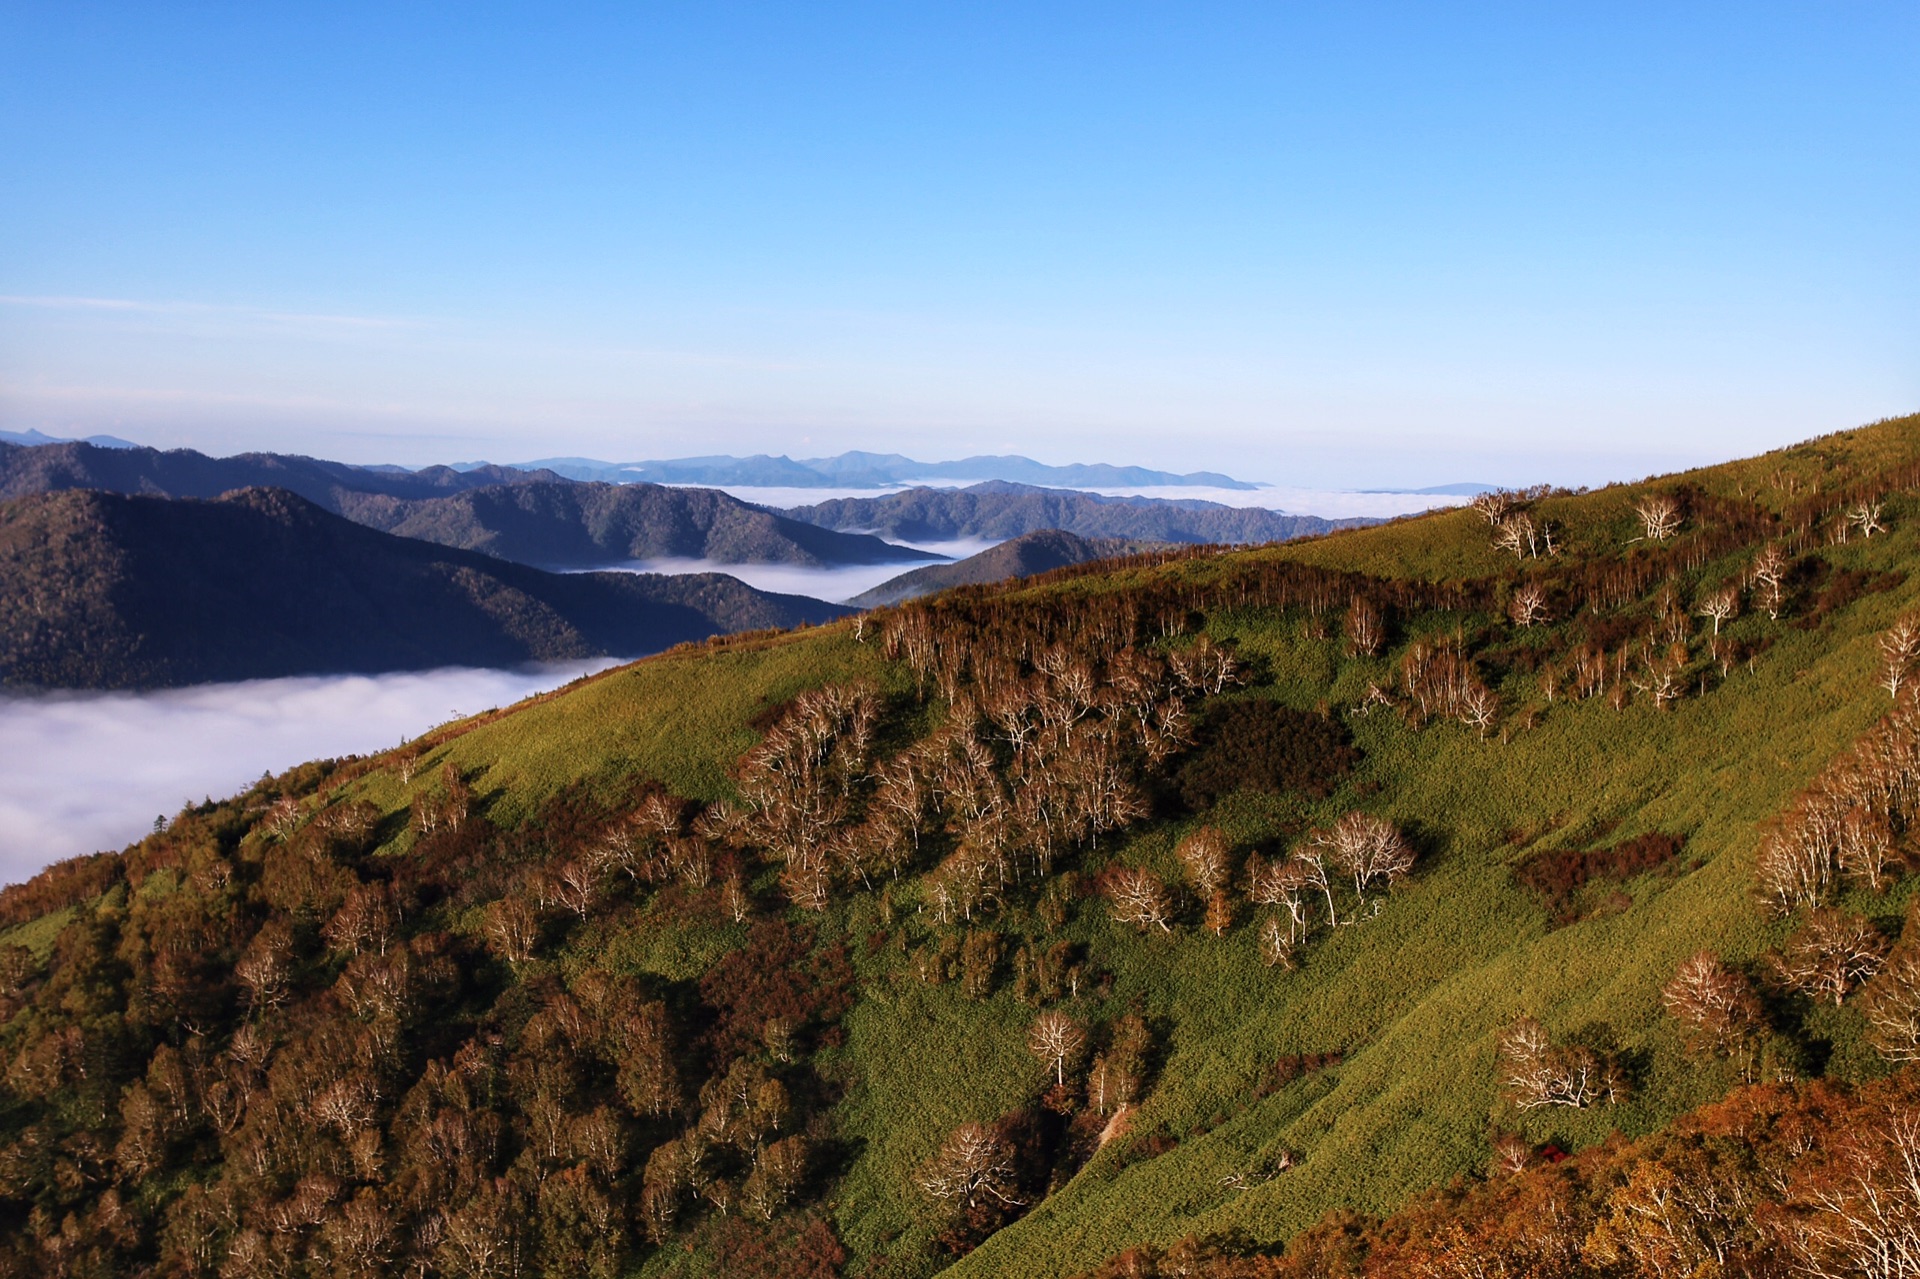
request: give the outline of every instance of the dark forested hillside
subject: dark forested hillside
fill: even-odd
[[[851,606],[872,608],[892,604],[956,586],[989,584],[1011,580],[1106,558],[1136,554],[1158,549],[1152,544],[1113,539],[1089,539],[1059,530],[1044,530],[1008,540],[985,551],[950,564],[931,565],[902,574],[847,601]]]
[[[0,504],[0,684],[52,688],[133,688],[305,673],[412,669],[455,664],[489,665],[642,653],[718,633],[825,620],[846,610],[796,597],[767,595],[721,575],[553,574],[361,528],[284,491],[252,489],[210,502],[71,491]]]
[[[1244,545],[1282,541],[1375,522],[1363,519],[1332,520],[1255,508],[1238,508],[1197,500],[1107,496],[991,480],[963,489],[916,488],[882,497],[837,499],[787,511],[788,516],[834,529],[866,531],[910,541],[939,541],[966,538],[1007,539],[1052,528],[1086,537],[1201,544]]]
[[[999,1277],[1706,1279],[1910,1275],[1920,1243],[1920,439],[1911,417],[1715,468],[1592,492],[1494,492],[1468,509],[1251,551],[1164,551],[919,599],[798,633],[724,638],[659,655],[367,758],[317,762],[182,812],[125,852],[69,861],[0,896],[0,1268],[19,1275],[287,1276]]]
[[[536,481],[479,488],[440,498],[410,499],[383,494],[340,493],[338,511],[357,522],[401,535],[545,567],[593,567],[626,560],[672,558],[700,559],[720,563],[780,563],[821,567],[843,565],[926,562],[936,556],[869,536],[832,531],[753,506],[715,490],[674,488],[650,484],[615,484]]]

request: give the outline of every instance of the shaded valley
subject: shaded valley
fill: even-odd
[[[723,575],[552,574],[488,557],[362,528],[284,490],[249,488],[211,502],[75,491],[30,497],[0,506],[0,685],[54,688],[135,688],[324,672],[408,670],[450,665],[492,666],[646,653],[713,634],[824,621],[846,611],[809,598],[765,594]]]

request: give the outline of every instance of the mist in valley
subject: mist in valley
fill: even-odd
[[[404,674],[303,677],[207,685],[148,693],[56,694],[0,699],[0,882],[19,882],[52,862],[80,854],[122,848],[189,803],[239,793],[264,772],[278,772],[307,760],[384,751],[441,723],[511,703],[618,663],[606,659],[515,670],[457,668]]]
[[[616,571],[675,575],[712,572],[728,574],[759,590],[780,594],[801,595],[840,604],[874,587],[934,561],[905,562],[816,568],[803,565],[772,563],[723,563],[709,560],[685,558],[624,561],[599,567],[599,571]],[[957,561],[997,545],[995,539],[965,539],[949,542],[901,543]]]

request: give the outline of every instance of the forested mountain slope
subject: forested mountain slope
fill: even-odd
[[[0,896],[5,1001],[0,1224],[23,1272],[238,1274],[1069,1275],[1142,1247],[1108,1273],[1642,1275],[1866,1271],[1847,1261],[1845,1180],[1879,1189],[1889,1232],[1920,1238],[1920,1208],[1897,1185],[1900,1121],[1920,1132],[1905,1062],[1920,1054],[1920,940],[1906,923],[1920,767],[1920,419],[1901,419],[1724,467],[1586,494],[1508,494],[1460,511],[1251,552],[1162,555],[954,592],[794,635],[725,640],[661,655],[369,759],[312,765],[179,817],[125,854],[66,864]],[[1751,1079],[1781,1082],[1667,1128]],[[1409,1217],[1373,1222],[1453,1182]]]
[[[646,485],[536,481],[479,488],[440,498],[408,499],[379,494],[341,494],[338,511],[357,522],[402,536],[478,551],[516,562],[554,568],[590,568],[629,560],[694,559],[723,564],[778,563],[823,567],[843,565],[929,562],[939,557],[863,534],[836,532],[740,501],[716,490]]]
[[[211,502],[72,491],[0,503],[0,684],[47,688],[132,688],[311,673],[388,671],[460,664],[502,666],[534,661],[645,653],[717,633],[827,620],[846,611],[804,598],[764,594],[722,575],[554,574],[362,528],[281,490],[247,489]]]
[[[1048,529],[1064,530],[1084,537],[1207,544],[1256,544],[1314,536],[1340,528],[1363,526],[1374,521],[1363,519],[1332,520],[1255,508],[1236,508],[1199,500],[1115,497],[1001,481],[989,481],[961,489],[916,488],[882,497],[835,499],[787,511],[790,517],[834,529],[863,531],[909,541],[942,541],[966,538],[1008,539]]]

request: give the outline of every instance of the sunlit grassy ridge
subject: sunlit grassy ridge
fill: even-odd
[[[1111,983],[1092,981],[1064,1007],[1094,1025],[1138,1011],[1159,1041],[1152,1086],[1123,1133],[1026,1214],[949,1268],[954,1275],[1067,1275],[1133,1244],[1236,1231],[1275,1245],[1335,1208],[1387,1213],[1421,1190],[1486,1166],[1496,1127],[1569,1148],[1652,1130],[1728,1089],[1733,1068],[1686,1055],[1658,994],[1680,961],[1704,947],[1749,963],[1786,932],[1756,908],[1749,880],[1762,828],[1890,705],[1876,681],[1879,635],[1920,602],[1920,511],[1909,476],[1884,495],[1887,533],[1838,544],[1804,533],[1805,554],[1858,588],[1774,620],[1750,608],[1724,630],[1743,655],[1725,674],[1706,669],[1672,709],[1548,698],[1526,661],[1492,662],[1503,713],[1486,738],[1454,721],[1415,727],[1389,708],[1353,714],[1419,636],[1467,635],[1510,655],[1557,643],[1572,617],[1531,631],[1509,626],[1501,609],[1520,576],[1556,564],[1641,563],[1689,609],[1703,592],[1746,573],[1754,542],[1701,543],[1697,555],[1639,545],[1635,503],[1650,492],[1683,492],[1797,514],[1920,462],[1920,419],[1902,419],[1735,464],[1593,493],[1537,495],[1532,509],[1555,527],[1561,558],[1520,560],[1492,546],[1486,521],[1464,509],[1252,552],[1062,573],[1004,594],[1034,604],[1124,594],[1167,581],[1228,584],[1249,564],[1289,562],[1460,586],[1463,608],[1403,612],[1382,655],[1351,657],[1339,637],[1344,595],[1316,609],[1217,606],[1200,623],[1251,667],[1253,681],[1225,696],[1326,710],[1349,725],[1364,758],[1326,798],[1235,793],[1202,815],[1176,808],[1066,859],[1084,877],[1112,863],[1149,866],[1176,882],[1175,843],[1204,820],[1222,828],[1239,855],[1282,852],[1306,830],[1356,808],[1393,820],[1420,849],[1419,865],[1370,918],[1319,936],[1292,973],[1265,964],[1245,897],[1226,936],[1211,936],[1189,908],[1171,934],[1116,925],[1099,897],[1078,897],[1063,924],[1046,922],[1027,891],[974,923],[1019,945],[1073,940]],[[397,756],[349,765],[334,798],[366,798],[382,813],[381,857],[412,856],[409,804],[432,794],[451,763],[493,826],[530,829],[557,799],[619,804],[647,781],[694,801],[729,799],[736,765],[780,705],[821,684],[867,682],[890,700],[886,733],[900,742],[925,734],[947,710],[881,649],[875,626],[840,625],[666,653],[506,711],[443,729],[405,751],[416,765],[403,783]],[[1033,1012],[1003,980],[985,999],[921,979],[917,965],[953,928],[933,925],[918,873],[841,896],[823,913],[789,912],[847,947],[857,982],[842,1041],[815,1057],[829,1094],[832,1155],[817,1192],[854,1262],[893,1276],[930,1274],[951,1262],[933,1243],[942,1228],[913,1177],[958,1123],[990,1120],[1031,1103],[1051,1079],[1025,1043]],[[685,994],[751,927],[674,904],[671,890],[571,926],[539,971],[573,975],[597,966]],[[1518,1114],[1495,1087],[1494,1036],[1520,1014],[1618,1054],[1635,1086],[1621,1105]],[[1542,850],[1588,848],[1650,831],[1685,836],[1675,863],[1583,897],[1581,918],[1558,926],[1512,876],[1514,864]],[[1794,1065],[1855,1079],[1882,1072],[1851,1007],[1816,1011],[1785,1031]],[[643,1274],[714,1274],[712,1252],[699,1243],[649,1252]],[[1344,1059],[1272,1090],[1262,1084],[1283,1055],[1332,1053]],[[1895,926],[1907,888],[1849,903]],[[8,933],[44,956],[59,925],[51,916]],[[442,925],[477,939],[483,921],[471,910]],[[764,901],[777,901],[771,871],[759,872]],[[1650,587],[1620,611],[1641,618]]]
[[[1323,803],[1238,797],[1214,815],[1242,849],[1274,846],[1284,832],[1361,805],[1419,833],[1422,866],[1376,917],[1318,943],[1294,974],[1266,967],[1246,923],[1218,939],[1187,922],[1173,938],[1113,926],[1099,901],[1082,902],[1067,931],[1116,974],[1112,995],[1076,1006],[1094,1018],[1141,1006],[1168,1037],[1158,1081],[1131,1126],[1183,1137],[1169,1153],[1119,1169],[1119,1141],[1044,1202],[952,1268],[952,1274],[1066,1274],[1132,1243],[1235,1229],[1281,1241],[1335,1206],[1387,1212],[1416,1191],[1485,1164],[1495,1124],[1570,1146],[1649,1130],[1727,1088],[1731,1073],[1686,1059],[1657,995],[1679,961],[1705,945],[1745,960],[1779,939],[1753,904],[1748,882],[1760,827],[1886,708],[1873,682],[1878,632],[1916,601],[1916,582],[1862,598],[1811,631],[1750,617],[1737,624],[1773,643],[1721,687],[1670,712],[1562,702],[1504,743],[1447,723],[1416,730],[1383,713],[1352,721],[1366,763]],[[727,794],[726,767],[756,739],[747,718],[813,684],[855,678],[906,681],[842,626],[732,651],[667,655],[461,735],[444,748],[500,796],[495,820],[527,812],[571,782],[612,784],[636,770],[696,799]],[[1035,1094],[1045,1070],[1023,1047],[1030,1011],[1004,991],[983,1002],[918,982],[897,952],[862,959],[863,987],[838,1062],[852,1084],[835,1117],[856,1152],[834,1196],[836,1223],[855,1255],[888,1254],[902,1274],[934,1268],[927,1212],[911,1176],[957,1122],[991,1119]],[[1494,1082],[1493,1036],[1520,1013],[1539,1015],[1554,1032],[1597,1031],[1640,1061],[1637,1095],[1622,1106],[1523,1119],[1501,1104]],[[1644,830],[1686,834],[1684,870],[1630,884],[1630,903],[1557,929],[1508,874],[1524,851]],[[1448,581],[1502,574],[1514,566],[1474,513],[1461,510],[1246,554]],[[1351,705],[1391,660],[1352,659],[1297,618],[1220,613],[1208,631],[1263,659],[1270,682],[1240,694],[1302,705]],[[1915,425],[1907,420],[1659,483],[1791,502],[1822,484],[1907,457]],[[1633,537],[1638,486],[1542,500],[1569,547],[1595,550]],[[1881,571],[1920,565],[1914,531],[1900,518],[1892,535],[1824,551],[1836,566]],[[1173,878],[1179,824],[1144,827],[1084,860],[1143,862]],[[1205,560],[1040,585],[1027,592],[1106,593],[1167,573],[1207,576],[1227,569]],[[1254,1085],[1279,1054],[1344,1051],[1345,1063],[1254,1101]],[[1848,1010],[1828,1019],[1836,1070],[1877,1071]],[[680,947],[610,946],[621,961],[683,979],[692,968]],[[830,912],[836,929],[856,937],[878,926],[876,902],[863,897]],[[995,925],[1016,936],[1039,928],[1018,905]],[[917,937],[911,886],[895,893],[907,936]],[[1502,690],[1515,708],[1534,696],[1524,675]],[[661,1254],[646,1269],[679,1270],[697,1261]],[[1689,575],[1704,582],[1739,567],[1715,562]],[[1295,1166],[1261,1183],[1283,1151]]]

